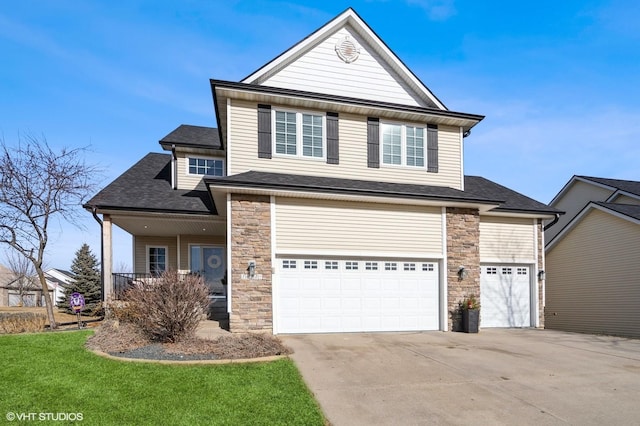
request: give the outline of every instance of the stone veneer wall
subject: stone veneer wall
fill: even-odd
[[[232,269],[231,290],[232,311],[230,315],[230,331],[235,332],[258,331],[273,332],[272,301],[271,231],[270,196],[263,196],[232,194],[230,218],[231,222],[231,265]],[[248,265],[251,260],[256,261],[255,279],[248,279]]]
[[[479,244],[480,232],[479,228],[480,220],[479,211],[475,209],[459,208],[447,208],[446,218],[447,234],[447,272],[448,280],[447,284],[448,312],[448,329],[452,331],[461,331],[461,315],[458,309],[458,303],[466,297],[473,294],[480,300],[480,259]],[[468,273],[467,277],[461,280],[458,275],[459,266],[464,266]]]
[[[538,250],[538,271],[545,270],[544,245],[544,241],[543,237],[544,235],[543,224],[542,220],[538,220],[537,226]],[[539,327],[544,329],[544,318],[545,320],[544,311],[545,302],[544,297],[544,289],[543,291],[544,282],[538,280],[537,276],[533,277],[533,278],[538,290],[538,308]]]

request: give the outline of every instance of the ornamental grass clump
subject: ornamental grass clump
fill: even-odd
[[[165,342],[174,342],[193,336],[198,325],[209,303],[208,290],[202,277],[194,275],[182,275],[174,271],[167,271],[156,277],[136,281],[132,288],[126,291],[124,301],[128,309],[135,311],[135,315],[130,315],[129,319],[154,341]]]

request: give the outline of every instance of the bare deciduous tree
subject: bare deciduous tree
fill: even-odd
[[[38,283],[34,282],[36,274],[34,270],[33,263],[23,256],[14,251],[7,252],[7,264],[12,273],[12,281],[10,285],[12,290],[17,292],[21,305],[25,305],[25,295],[38,289]]]
[[[51,328],[56,328],[52,302],[47,286],[43,268],[44,256],[48,241],[48,231],[51,219],[59,218],[79,227],[78,219],[83,200],[93,191],[97,169],[85,163],[84,156],[87,148],[63,149],[56,151],[51,148],[44,137],[27,135],[19,138],[16,146],[7,146],[4,140],[0,140],[0,243],[6,243],[32,263],[44,295],[48,318]]]

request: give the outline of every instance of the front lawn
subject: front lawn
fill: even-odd
[[[157,424],[186,425],[256,425],[260,424],[323,425],[324,419],[315,401],[306,387],[292,361],[286,359],[265,363],[219,365],[165,365],[116,361],[100,357],[86,350],[83,345],[91,331],[76,331],[0,336],[0,358],[2,362],[0,373],[0,418],[24,415],[30,416],[32,421],[43,424],[39,419],[57,413],[81,413],[76,424],[127,425]],[[51,421],[57,425],[65,422]]]

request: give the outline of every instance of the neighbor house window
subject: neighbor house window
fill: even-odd
[[[382,164],[416,167],[425,167],[425,137],[426,133],[425,128],[396,124],[381,123]]]
[[[150,274],[159,274],[167,270],[167,247],[148,247],[148,269]]]
[[[224,176],[224,164],[223,160],[219,159],[195,158],[188,158],[188,173],[192,175],[217,176]]]
[[[323,158],[325,155],[325,120],[323,115],[275,110],[274,112],[275,128],[275,154],[309,157],[314,158]]]

